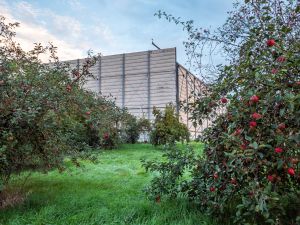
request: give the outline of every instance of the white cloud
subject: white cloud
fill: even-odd
[[[4,1],[0,0],[0,14],[6,17],[9,22],[19,22],[20,26],[16,30],[16,40],[21,46],[24,50],[29,51],[34,47],[34,43],[39,43],[46,45],[51,41],[58,49],[58,55],[61,60],[72,59],[80,58],[86,56],[87,48],[80,48],[76,43],[78,40],[81,29],[80,23],[73,18],[64,16],[60,16],[48,11],[43,12],[35,8],[27,2],[22,1],[13,6],[8,4]],[[50,32],[46,23],[42,21],[38,21],[38,16],[42,13],[48,13],[55,26],[54,33]],[[65,38],[64,39],[59,36],[64,34]],[[75,41],[69,41],[73,39]],[[45,57],[42,59],[45,60]]]
[[[102,39],[110,45],[113,46],[115,46],[116,42],[115,38],[110,29],[102,23],[99,21],[97,21],[97,25],[93,26],[91,29],[94,35],[93,36],[97,37]]]
[[[32,20],[37,18],[38,14],[40,13],[38,9],[33,8],[32,5],[27,2],[23,1],[22,1],[18,3],[17,3],[15,8],[17,12],[22,14],[22,18],[23,20],[32,21]]]
[[[69,36],[73,38],[78,38],[80,35],[82,31],[82,28],[80,22],[75,19],[71,17],[58,15],[54,13],[50,12],[49,15],[51,17],[51,21],[53,22],[52,28],[54,33],[59,33],[60,35]]]
[[[81,11],[82,10],[85,8],[78,0],[65,0],[73,10]]]

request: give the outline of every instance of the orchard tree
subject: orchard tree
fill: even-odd
[[[151,188],[152,193],[177,195],[186,194],[222,221],[231,224],[299,224],[300,220],[299,206],[300,202],[300,97],[300,5],[299,1],[291,0],[284,1],[274,0],[265,1],[247,0],[243,3],[235,4],[225,24],[214,32],[204,29],[194,28],[192,21],[184,22],[161,11],[157,14],[184,26],[189,36],[185,45],[191,60],[195,62],[200,62],[199,57],[204,57],[201,51],[206,45],[213,46],[220,46],[226,57],[227,65],[219,66],[217,76],[213,81],[211,77],[205,79],[211,83],[205,97],[200,97],[193,103],[189,104],[189,110],[195,122],[213,118],[218,114],[211,127],[206,130],[203,135],[203,141],[205,145],[205,157],[195,157],[191,160],[190,154],[182,153],[181,157],[169,157],[173,165],[182,165],[180,173],[176,171],[177,178],[181,177],[185,169],[190,169],[192,179],[186,180],[172,180],[173,184],[171,189],[163,189],[156,178]],[[150,170],[168,169],[167,176],[174,176],[170,166],[155,164],[146,164]],[[226,107],[225,113],[219,114],[220,107]],[[161,182],[167,178],[161,175]]]
[[[82,89],[87,77],[92,76],[89,72],[89,68],[96,62],[97,56],[89,56],[81,68],[73,70],[66,64],[59,61],[56,55],[56,48],[50,44],[44,48],[41,44],[36,44],[33,50],[26,52],[14,41],[15,34],[14,29],[19,24],[6,22],[5,17],[0,17],[0,144],[0,195],[3,188],[8,182],[12,175],[25,171],[37,170],[46,172],[57,167],[60,171],[64,170],[63,160],[67,155],[75,165],[79,165],[78,158],[83,157],[91,158],[89,153],[93,147],[100,145],[102,134],[111,132],[115,127],[114,119],[120,117],[123,113],[113,102],[102,97]],[[49,54],[49,63],[41,62],[40,55]]]

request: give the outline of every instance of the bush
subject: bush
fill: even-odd
[[[129,114],[127,114],[125,119],[124,117],[122,126],[123,130],[123,134],[124,142],[127,143],[136,144],[139,139],[141,135],[142,134],[146,132],[147,133],[149,133],[151,128],[151,124],[149,120],[144,118],[137,119],[137,118]]]
[[[230,65],[220,67],[220,76],[210,87],[206,97],[199,97],[196,102],[190,105],[190,111],[196,121],[214,117],[219,114],[210,128],[206,129],[202,140],[205,144],[205,159],[196,156],[192,161],[186,154],[177,155],[171,151],[168,163],[155,164],[148,163],[150,169],[160,171],[162,175],[154,180],[151,191],[155,193],[164,193],[170,195],[186,195],[191,199],[197,202],[206,210],[220,220],[224,224],[284,224],[288,225],[299,224],[300,220],[299,208],[300,204],[300,147],[300,135],[299,131],[300,119],[300,54],[300,43],[299,39],[300,29],[300,5],[295,1],[277,1],[247,1],[243,4],[237,5],[236,11],[232,12],[226,23],[212,37],[208,31],[203,34],[193,28],[191,23],[187,23],[186,28],[191,36],[190,43],[213,40],[224,46],[224,50],[230,60]],[[190,179],[183,179],[182,174],[187,168],[191,174]],[[176,186],[160,186],[156,183],[169,181]],[[177,172],[173,171],[175,165],[183,165]],[[220,114],[220,107],[227,108],[225,112]]]
[[[156,108],[153,109],[153,115],[155,116],[155,120],[153,125],[153,129],[150,135],[150,139],[152,144],[155,145],[161,145],[169,143],[175,143],[175,141],[188,141],[190,135],[188,129],[185,124],[184,124],[179,121],[179,117],[175,112],[175,108],[171,105],[167,105],[164,111],[163,112],[159,110]]]
[[[89,152],[94,146],[98,146],[104,131],[117,129],[119,118],[125,113],[112,102],[96,94],[86,91],[81,88],[87,77],[91,76],[89,69],[96,61],[98,57],[88,57],[83,66],[76,70],[71,70],[67,64],[59,62],[55,54],[56,48],[51,45],[44,47],[38,43],[32,51],[24,52],[16,42],[15,44],[13,29],[19,24],[7,24],[4,17],[0,17],[0,144],[0,192],[8,182],[12,174],[16,174],[28,170],[48,171],[54,168],[64,169],[63,161],[66,156],[71,157],[74,164],[78,165],[78,157],[91,158]],[[49,64],[44,64],[39,59],[39,55],[50,53]]]

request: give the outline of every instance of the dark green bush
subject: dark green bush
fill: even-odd
[[[171,105],[167,105],[165,109],[161,111],[156,108],[153,109],[153,115],[155,116],[155,120],[154,122],[152,131],[150,135],[150,140],[153,145],[161,145],[169,143],[175,143],[175,141],[188,141],[190,135],[187,126],[179,121],[179,117],[175,112],[175,108]]]
[[[129,114],[123,120],[122,126],[124,135],[124,142],[127,143],[132,143],[132,144],[136,143],[139,139],[141,134],[145,133],[143,132],[149,133],[151,128],[151,124],[149,120],[144,118],[137,119],[137,118]]]

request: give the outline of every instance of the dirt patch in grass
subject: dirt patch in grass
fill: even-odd
[[[4,190],[0,192],[0,210],[5,209],[9,207],[11,207],[22,204],[24,202],[28,195],[29,194],[21,190],[11,189],[4,189]]]

